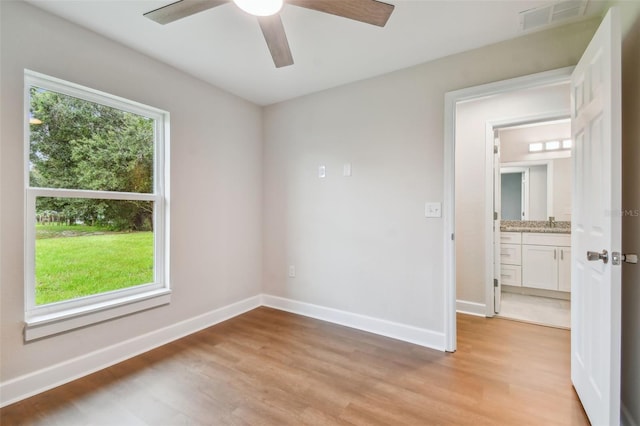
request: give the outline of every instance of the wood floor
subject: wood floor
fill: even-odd
[[[569,331],[498,319],[458,315],[458,352],[449,354],[263,307],[76,381],[6,407],[0,411],[1,425],[226,425],[584,425],[589,424],[569,380]]]

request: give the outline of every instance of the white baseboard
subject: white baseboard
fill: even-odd
[[[456,300],[456,312],[460,313],[478,316],[486,317],[486,305],[480,303],[472,302],[461,300]]]
[[[631,414],[625,405],[626,404],[621,404],[621,426],[638,426],[638,422],[636,422],[633,418]]]
[[[408,325],[335,309],[270,295],[263,295],[262,298],[264,306],[318,319],[372,333],[443,351],[445,350],[445,337],[443,333]]]
[[[243,300],[149,333],[119,343],[43,369],[0,383],[0,407],[2,407],[77,379],[158,347],[256,308],[262,304],[262,297],[258,295]]]

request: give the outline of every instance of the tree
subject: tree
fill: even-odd
[[[30,125],[30,186],[40,187],[148,193],[153,191],[154,120],[110,107],[50,91],[31,88],[31,114],[42,123]],[[36,210],[38,214],[45,211],[54,211],[70,225],[79,221],[106,226],[118,230],[143,230],[152,228],[153,205],[149,202],[109,200],[55,198],[40,197],[37,201]]]

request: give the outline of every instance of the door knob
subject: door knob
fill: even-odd
[[[601,253],[590,251],[587,252],[587,257],[588,261],[595,261],[602,260],[606,265],[608,262],[608,258],[609,258],[607,250],[602,250],[602,253]]]

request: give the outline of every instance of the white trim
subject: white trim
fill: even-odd
[[[36,316],[27,318],[24,330],[24,340],[27,342],[93,324],[168,304],[171,300],[171,290],[163,288],[157,290],[147,291],[142,293],[88,305],[44,315]]]
[[[494,251],[499,247],[494,247],[494,236],[495,232],[494,227],[494,213],[496,210],[494,199],[496,172],[494,163],[496,155],[494,152],[494,147],[496,143],[496,134],[493,127],[486,123],[485,130],[485,217],[491,219],[486,221],[484,225],[485,241],[485,251],[488,255],[485,258],[485,315],[492,318],[495,314],[495,305],[496,289],[494,285],[494,278],[496,278],[496,268]],[[498,211],[498,218],[501,219],[501,211]],[[502,149],[500,144],[499,149]]]
[[[376,334],[400,340],[422,346],[444,351],[445,347],[444,333],[363,315],[294,300],[270,295],[262,295],[263,305],[269,307],[333,323]]]
[[[455,252],[456,248],[455,223],[455,123],[455,115],[457,98],[454,92],[447,92],[445,96],[444,155],[444,180],[445,186],[443,194],[443,244],[444,266],[443,274],[444,284],[443,299],[444,328],[446,351],[455,352],[457,345],[456,306],[456,259]]]
[[[466,301],[462,300],[456,300],[456,309],[457,313],[459,313],[477,316],[486,317],[486,308],[487,310],[486,304],[479,303]]]
[[[567,77],[571,75],[573,66],[559,69],[453,91],[445,93],[444,118],[444,193],[443,202],[444,226],[444,298],[444,328],[446,347],[446,351],[454,351],[456,347],[456,307],[455,242],[451,237],[455,232],[455,142],[456,104],[462,102],[512,91],[537,87],[542,85],[561,84],[567,81]]]
[[[160,194],[148,193],[142,193],[120,192],[111,191],[89,190],[70,189],[50,188],[44,188],[28,187],[27,190],[31,198],[32,197],[49,197],[72,198],[107,199],[112,200],[126,200],[143,201],[158,202],[161,198]]]
[[[621,426],[639,426],[638,422],[635,421],[632,416],[630,412],[627,408],[624,403],[621,402]]]
[[[261,296],[257,295],[203,314],[116,344],[10,380],[0,384],[0,408],[69,382],[123,361],[178,339],[234,317],[261,306]]]

